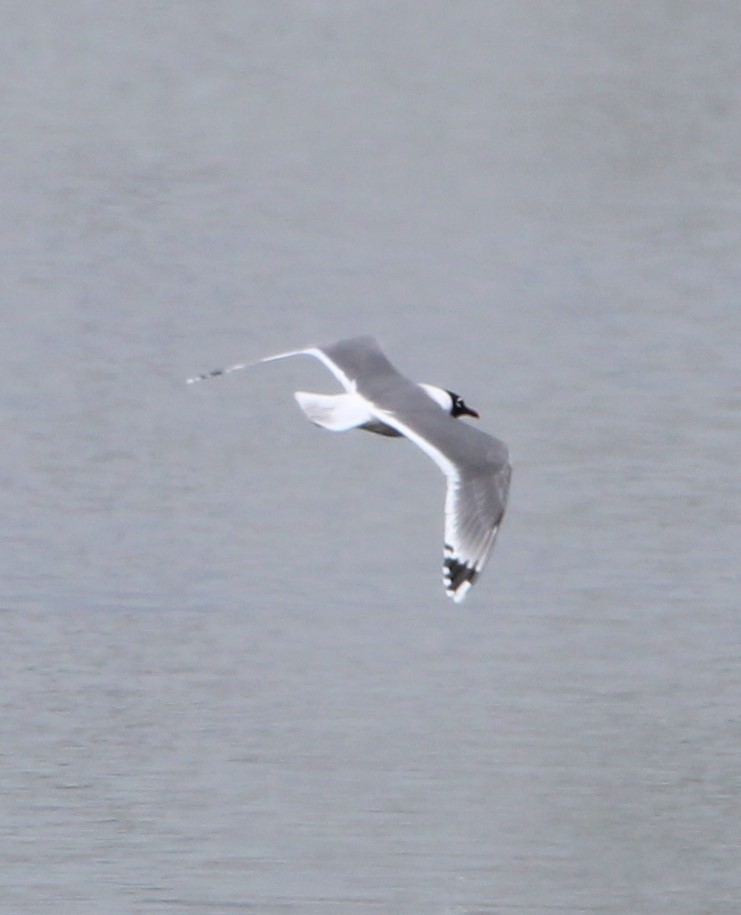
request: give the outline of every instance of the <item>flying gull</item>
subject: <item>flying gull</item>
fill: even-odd
[[[321,361],[344,387],[344,393],[329,395],[297,391],[294,396],[307,417],[315,424],[335,432],[358,428],[388,436],[408,438],[435,462],[447,478],[445,510],[443,580],[447,594],[456,602],[461,602],[481,573],[490,555],[505,510],[511,474],[507,447],[504,442],[454,419],[463,416],[479,417],[457,394],[434,385],[415,383],[403,376],[389,361],[373,337],[361,336],[322,346],[313,346],[219,369],[188,379],[190,383],[225,374],[252,366],[298,355],[309,355]]]

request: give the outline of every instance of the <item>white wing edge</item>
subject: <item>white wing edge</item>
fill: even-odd
[[[394,413],[373,408],[371,412],[384,422],[395,428],[415,444],[435,462],[447,478],[447,488],[445,502],[445,511],[444,554],[447,559],[455,556],[455,546],[448,541],[457,539],[455,503],[459,486],[462,480],[461,476],[455,464],[427,440],[398,419]],[[489,558],[499,526],[497,524],[486,538],[484,548],[476,559],[464,560],[464,564],[472,563],[471,568],[475,578],[479,577]],[[473,580],[465,580],[454,591],[444,582],[448,596],[456,603],[462,602],[473,584]]]
[[[338,365],[327,356],[322,350],[317,347],[310,347],[303,349],[279,354],[258,360],[259,363],[266,363],[298,355],[308,355],[316,358],[323,363],[342,385],[348,393],[354,393],[356,390],[356,384],[340,369]]]
[[[356,385],[322,350],[316,347],[308,348],[290,351],[270,356],[248,363],[238,363],[188,378],[186,383],[190,384],[249,368],[265,363],[271,362],[299,355],[308,355],[316,358],[323,363],[349,393],[355,392]]]
[[[371,407],[371,412],[379,419],[401,433],[416,445],[436,463],[448,480],[449,486],[460,481],[460,475],[456,466],[445,454],[416,432],[409,426],[399,420],[393,412]]]

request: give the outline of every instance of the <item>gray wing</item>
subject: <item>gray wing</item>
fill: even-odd
[[[377,385],[386,383],[391,380],[398,381],[404,378],[387,358],[374,338],[369,335],[365,335],[314,348],[315,352],[327,365],[331,363],[349,380],[355,385],[359,382],[371,382]]]
[[[347,392],[355,392],[361,379],[369,387],[375,387],[383,391],[390,380],[410,384],[391,364],[373,337],[365,335],[322,346],[313,346],[269,356],[253,362],[243,362],[212,370],[187,379],[188,383],[193,383],[253,367],[258,365],[299,355],[308,355],[319,359],[339,381]]]
[[[365,335],[322,346],[313,346],[298,350],[283,353],[261,359],[261,363],[269,362],[297,355],[310,355],[320,360],[340,382],[349,393],[357,390],[359,381],[370,379],[372,384],[382,384],[391,379],[404,379],[387,358],[373,337]]]
[[[447,478],[445,509],[444,556],[443,574],[446,591],[453,600],[460,602],[481,573],[490,555],[506,505],[511,474],[507,447],[503,442],[443,413],[431,402],[429,410],[421,400],[411,414],[380,410],[376,413],[381,420],[396,429],[416,444],[436,462]]]
[[[461,601],[483,570],[490,556],[505,509],[512,469],[507,462],[491,468],[488,472],[479,472],[455,478],[449,478],[445,504],[445,534],[443,576],[447,593],[457,602]]]

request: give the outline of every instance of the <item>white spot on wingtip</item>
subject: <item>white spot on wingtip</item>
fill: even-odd
[[[456,604],[457,603],[461,603],[465,598],[467,594],[471,587],[471,581],[465,581],[459,586],[458,590],[452,593],[448,592]]]

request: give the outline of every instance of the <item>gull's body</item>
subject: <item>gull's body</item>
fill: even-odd
[[[296,392],[296,400],[311,421],[334,432],[359,428],[385,435],[406,437],[428,455],[448,478],[445,504],[444,582],[448,595],[460,602],[482,571],[491,551],[505,509],[511,473],[507,447],[503,442],[453,418],[465,414],[477,416],[457,395],[435,386],[417,384],[398,372],[372,337],[364,336],[268,357],[259,362],[268,362],[296,355],[309,355],[319,359],[342,384],[345,393],[330,395]],[[203,378],[247,367],[241,364],[198,377]]]

